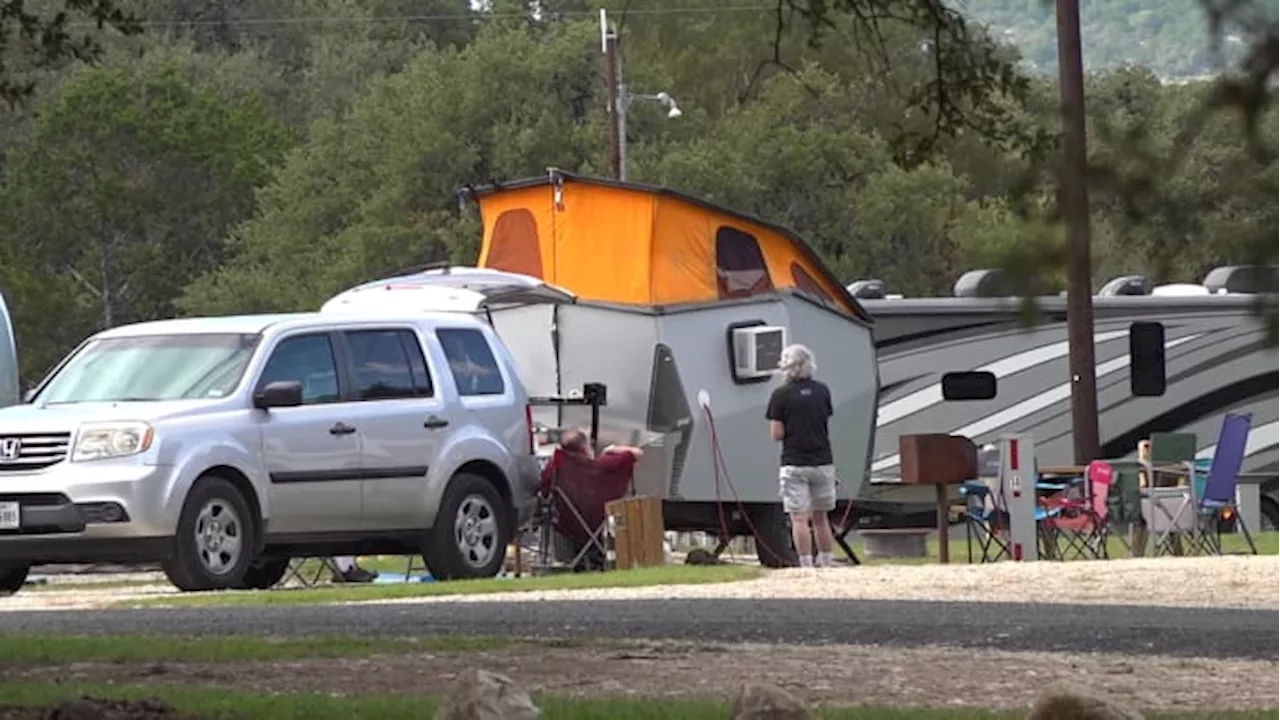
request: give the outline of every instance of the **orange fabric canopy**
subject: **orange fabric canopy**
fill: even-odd
[[[652,306],[707,302],[769,293],[781,288],[793,288],[868,322],[871,318],[802,240],[782,227],[662,188],[583,177],[555,171],[545,177],[465,191],[479,203],[484,230],[478,266],[529,275],[569,290],[585,300]]]

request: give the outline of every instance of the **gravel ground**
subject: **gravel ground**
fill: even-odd
[[[518,602],[442,602],[403,604],[240,607],[50,612],[18,611],[0,614],[0,633],[21,632],[115,635],[154,633],[178,635],[252,634],[265,636],[347,634],[394,636],[453,633],[514,635],[536,637],[598,637],[672,639],[703,642],[883,645],[889,647],[951,646],[1026,651],[1120,652],[1141,655],[1275,660],[1280,616],[1270,610],[1169,608],[1128,606],[935,602],[908,600],[853,600],[708,598]]]
[[[1097,604],[1114,605],[1280,609],[1280,560],[1274,556],[1230,556],[1222,557],[1121,559],[1105,562],[963,564],[959,565],[883,565],[817,570],[790,569],[772,572],[762,579],[735,583],[497,594],[425,598],[390,601],[400,603],[443,602],[524,602],[544,600],[656,599],[681,598],[778,598],[919,600],[940,601]]]

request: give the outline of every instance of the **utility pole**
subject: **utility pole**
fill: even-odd
[[[610,173],[613,179],[623,180],[622,135],[625,131],[622,116],[625,110],[622,106],[619,83],[620,69],[619,37],[616,29],[609,26],[606,9],[600,8],[600,26],[602,49],[606,63],[605,81],[607,90],[608,146],[608,160]]]
[[[1073,439],[1075,462],[1082,466],[1097,458],[1100,452],[1098,424],[1090,246],[1091,236],[1087,184],[1087,156],[1085,103],[1079,9],[1079,0],[1055,0],[1061,104],[1064,136],[1064,159],[1059,187],[1059,198],[1066,229],[1067,257],[1067,315]]]

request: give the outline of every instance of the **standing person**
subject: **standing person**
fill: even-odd
[[[835,507],[837,481],[828,430],[828,419],[834,414],[828,385],[812,378],[817,367],[812,352],[804,345],[792,344],[783,350],[778,367],[785,381],[771,394],[766,413],[771,438],[781,443],[779,482],[783,507],[790,519],[791,532],[801,567],[813,567],[813,550],[810,538],[810,525],[817,543],[817,563],[819,567],[831,567],[834,541],[828,515]]]

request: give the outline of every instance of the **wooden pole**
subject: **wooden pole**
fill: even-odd
[[[1098,425],[1090,246],[1091,240],[1087,182],[1087,143],[1079,9],[1079,0],[1056,0],[1056,13],[1064,156],[1059,193],[1066,230],[1067,256],[1067,314],[1072,421],[1075,464],[1086,465],[1100,454]]]

